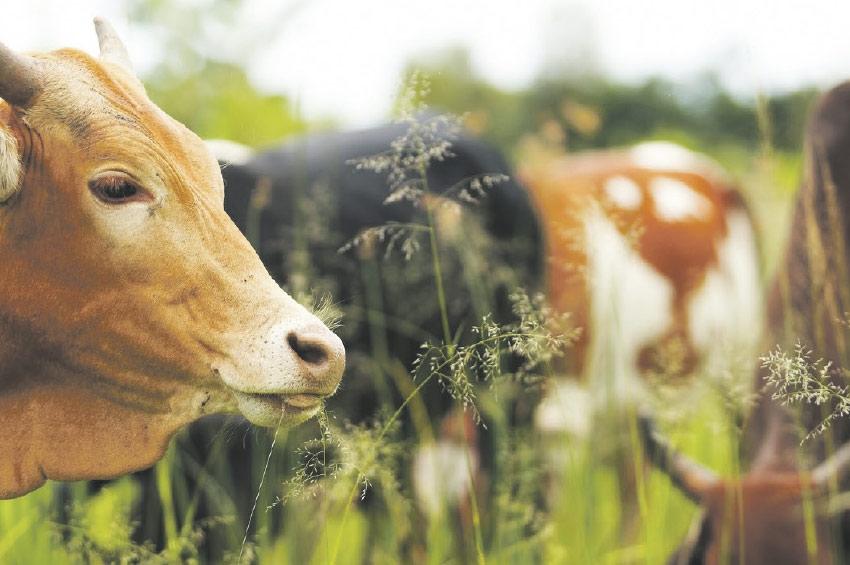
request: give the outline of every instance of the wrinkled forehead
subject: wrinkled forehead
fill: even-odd
[[[120,158],[120,153],[131,149],[136,153],[157,155],[173,163],[187,162],[193,170],[213,168],[214,161],[202,141],[186,128],[159,109],[147,96],[142,85],[137,78],[119,66],[99,61],[80,51],[65,49],[37,56],[44,69],[44,88],[27,112],[27,120],[31,126],[46,133],[62,128],[79,148],[94,150],[94,154],[115,153],[103,157]]]

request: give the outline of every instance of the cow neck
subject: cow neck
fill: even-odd
[[[0,349],[0,385],[4,391],[0,398],[0,416],[4,424],[0,428],[0,499],[39,487],[48,478],[62,480],[77,480],[85,478],[111,478],[125,473],[128,466],[138,469],[152,465],[162,456],[171,437],[184,425],[196,419],[208,409],[215,412],[220,406],[220,399],[184,390],[178,394],[163,396],[155,407],[149,398],[144,401],[99,379],[58,364],[55,359],[22,358],[20,342],[3,339]],[[0,327],[0,338],[8,338],[9,329]],[[191,399],[175,406],[175,398]],[[12,366],[17,367],[13,373],[7,370]]]

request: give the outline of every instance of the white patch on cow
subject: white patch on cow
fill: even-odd
[[[420,507],[426,515],[432,518],[438,516],[468,496],[471,484],[470,471],[475,474],[478,468],[477,458],[471,454],[470,469],[467,463],[467,446],[461,443],[447,440],[441,440],[435,443],[424,445],[418,449],[414,457],[412,477],[415,496]]]
[[[727,237],[719,244],[717,266],[708,271],[703,284],[692,296],[688,304],[691,339],[697,349],[706,352],[707,362],[717,361],[729,356],[715,353],[726,353],[733,347],[743,354],[754,351],[758,344],[762,322],[763,309],[758,253],[754,231],[748,216],[742,210],[731,210],[726,219],[728,228]]]
[[[588,386],[583,390],[566,382],[554,382],[536,411],[535,418],[537,429],[544,434],[561,433],[580,436],[588,432],[595,409],[612,404],[637,403],[646,395],[646,386],[638,368],[638,358],[641,350],[664,335],[673,323],[672,308],[673,288],[671,283],[644,260],[627,239],[600,209],[588,213],[585,223],[585,243],[587,255],[587,283],[590,306],[590,333],[585,362],[585,379]]]
[[[725,180],[727,175],[722,167],[715,161],[701,154],[694,152],[674,143],[663,141],[653,141],[639,144],[629,150],[629,155],[632,161],[636,166],[650,170],[690,172],[709,175],[721,180]]]
[[[630,150],[631,159],[639,167],[656,170],[670,170],[689,171],[697,169],[702,166],[704,158],[681,146],[670,142],[662,141],[653,141],[639,144]]]
[[[15,194],[19,187],[20,183],[21,169],[20,158],[15,137],[1,128],[0,130],[0,204],[4,203]]]
[[[605,181],[604,188],[605,195],[614,205],[623,210],[637,210],[641,205],[643,198],[641,190],[638,184],[633,180],[620,174],[609,178]]]
[[[684,182],[670,177],[658,176],[651,179],[649,186],[654,204],[656,216],[663,221],[672,222],[678,222],[690,220],[707,220],[711,218],[713,207],[711,201]]]
[[[591,383],[595,387],[603,386],[608,397],[636,398],[644,387],[637,366],[639,352],[644,346],[660,337],[670,328],[672,321],[672,284],[643,259],[607,216],[598,211],[589,214],[585,225],[591,333],[588,350],[588,369]]]
[[[251,148],[233,141],[220,139],[203,140],[210,151],[217,160],[222,163],[238,165],[244,165],[251,159],[253,152]]]

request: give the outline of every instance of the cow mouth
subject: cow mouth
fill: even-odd
[[[250,393],[232,390],[240,412],[253,424],[265,427],[273,427],[281,423],[289,425],[293,425],[308,419],[320,409],[325,395],[310,393],[290,393],[282,394]]]

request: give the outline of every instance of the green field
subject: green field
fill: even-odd
[[[541,437],[517,412],[532,406],[542,386],[537,379],[518,379],[499,368],[481,382],[425,362],[413,379],[407,371],[375,370],[368,374],[376,390],[387,391],[372,423],[349,426],[343,389],[335,411],[294,431],[251,430],[237,419],[218,424],[220,430],[209,438],[208,459],[198,459],[181,433],[150,477],[155,505],[141,499],[140,484],[129,476],[95,488],[82,483],[61,486],[52,483],[20,499],[0,502],[0,563],[214,562],[307,563],[535,563],[661,563],[687,532],[696,510],[663,476],[645,464],[638,442],[634,410],[619,404],[593,411],[590,431],[584,436]],[[739,473],[738,440],[752,373],[747,364],[728,374],[697,374],[691,384],[656,390],[656,417],[675,446],[728,477]],[[436,414],[424,399],[425,392],[450,396],[455,404],[481,414],[480,431],[492,449],[484,473],[475,473],[476,489],[459,504],[429,518],[413,494],[411,465],[418,446],[430,445],[438,434]],[[785,218],[799,172],[798,156],[718,145],[713,154],[739,178],[758,218]],[[252,496],[233,499],[234,481],[224,447],[251,443],[250,477],[244,477],[241,492],[256,495],[256,509],[247,525]],[[785,222],[762,220],[765,269],[774,265],[784,239]],[[462,342],[435,346],[436,360],[446,362],[464,354],[468,362],[476,353]],[[418,251],[433,260],[424,263],[434,268],[442,259],[426,245]],[[534,374],[553,378],[545,362],[535,367]],[[461,324],[442,311],[451,333]],[[196,519],[201,499],[205,505],[203,520]],[[436,285],[430,286],[435,298],[443,291]],[[354,354],[373,356],[374,350]],[[137,521],[143,516],[145,532]]]
[[[532,412],[549,380],[558,377],[552,355],[572,355],[547,333],[547,314],[532,304],[512,320],[482,321],[494,299],[486,282],[511,280],[503,265],[493,265],[471,226],[453,237],[424,205],[422,237],[411,261],[375,253],[352,263],[352,276],[363,291],[360,302],[330,305],[341,314],[341,336],[355,326],[368,329],[369,343],[349,350],[344,386],[320,418],[290,431],[254,429],[237,416],[215,420],[200,436],[183,430],[150,474],[100,483],[49,484],[19,499],[0,501],[0,564],[125,563],[272,563],[276,564],[445,563],[662,563],[687,533],[698,511],[663,475],[647,465],[639,446],[635,406],[602,402],[588,411],[589,429],[584,435],[543,436],[532,427]],[[517,166],[535,155],[622,146],[650,139],[670,140],[712,156],[735,177],[750,204],[760,236],[765,286],[784,247],[793,196],[802,175],[802,122],[814,93],[811,89],[741,102],[708,79],[682,94],[681,86],[656,78],[640,84],[619,84],[598,76],[541,81],[521,92],[503,91],[472,75],[462,54],[425,69],[434,77],[424,101],[433,107],[465,115],[465,125],[499,147]],[[308,124],[291,99],[257,91],[239,65],[207,59],[172,37],[164,52],[180,50],[191,64],[179,69],[164,62],[145,80],[152,99],[203,137],[236,139],[253,147],[264,147],[296,134],[334,128],[332,120]],[[758,358],[751,356],[724,373],[698,371],[687,384],[655,386],[648,405],[674,446],[727,477],[742,472],[738,449]],[[476,420],[481,472],[473,472],[478,450],[469,445],[461,469],[476,487],[458,503],[427,514],[412,485],[415,454],[441,436],[441,419],[451,406]],[[310,202],[286,266],[292,271],[288,290],[302,301],[333,291],[335,282],[313,278],[311,244],[321,243],[322,199]],[[395,359],[385,343],[387,328],[429,343],[417,368]],[[172,20],[195,21],[169,12],[168,3],[137,0],[131,20],[156,26]],[[355,392],[371,390],[367,418]],[[507,350],[533,362],[519,372]],[[419,320],[438,320],[442,331],[433,336]],[[218,18],[226,20],[229,2],[218,2]],[[410,313],[406,320],[388,316],[388,312]],[[457,290],[473,304],[458,304]],[[608,382],[608,375],[591,375],[591,379]]]

